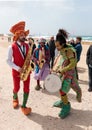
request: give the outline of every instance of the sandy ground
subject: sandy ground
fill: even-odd
[[[31,78],[30,93],[28,103],[27,105],[31,107],[32,109],[32,113],[28,116],[23,115],[20,109],[14,110],[12,107],[12,93],[13,85],[12,81],[11,70],[7,64],[6,65],[7,51],[7,46],[10,44],[5,41],[0,41],[0,66],[0,130],[92,130],[92,93],[90,93],[87,91],[88,87],[88,72],[87,67],[85,62],[86,56],[86,52],[89,46],[90,45],[83,45],[83,50],[81,58],[81,60],[78,64],[79,74],[79,83],[82,90],[83,95],[82,98],[82,103],[78,103],[76,100],[76,95],[74,91],[72,90],[71,89],[68,95],[72,107],[71,112],[71,113],[67,118],[63,119],[63,120],[58,117],[58,114],[60,110],[60,108],[53,108],[52,106],[54,102],[60,98],[58,93],[51,94],[45,90],[37,91],[35,91],[34,87],[36,84],[35,80],[33,79],[33,75],[32,73]],[[19,92],[19,97],[20,105],[21,105],[23,97],[22,85],[22,82],[21,84],[21,88]]]

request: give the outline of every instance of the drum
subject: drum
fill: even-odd
[[[49,74],[46,78],[44,82],[45,87],[49,93],[50,92],[53,93],[59,91],[59,89],[60,89],[62,84],[61,80],[58,75],[54,74]]]

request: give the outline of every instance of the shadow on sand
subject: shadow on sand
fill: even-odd
[[[48,95],[54,95],[58,97],[60,97],[59,94],[60,96],[59,91],[54,93],[51,93],[46,90],[47,89],[42,89],[41,92]]]
[[[88,81],[80,80],[81,79],[78,80],[79,84],[81,84],[88,85]]]
[[[78,73],[85,73],[87,70],[88,69],[81,67],[76,68],[78,69]]]
[[[61,119],[58,117],[53,117],[49,115],[45,116],[41,115],[37,113],[33,113],[30,115],[26,117],[31,121],[33,121],[37,123],[42,126],[42,130],[69,130],[67,129],[72,130],[83,130],[88,128],[86,127],[92,126],[92,120],[91,122],[92,116],[92,111],[88,111],[87,109],[87,111],[79,110],[71,109],[71,113],[70,114],[67,118],[63,119]]]

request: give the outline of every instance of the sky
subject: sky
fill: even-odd
[[[10,31],[11,26],[21,21],[25,21],[26,23],[25,30],[30,30],[30,34],[33,35],[56,35],[56,34],[60,28],[62,28],[66,30],[70,33],[70,35],[88,35],[92,36],[92,0],[35,0],[25,1],[19,0],[13,1],[15,0],[9,1],[2,1],[0,0],[0,33],[5,33],[3,34],[10,33],[9,29]]]

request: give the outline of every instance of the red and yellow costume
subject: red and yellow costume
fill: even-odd
[[[9,61],[9,56],[7,61],[8,63],[11,62],[14,66],[18,66],[16,67],[20,69],[15,69],[15,68],[11,66],[12,68],[13,84],[14,84],[13,95],[13,107],[16,108],[19,106],[18,94],[20,87],[20,71],[17,71],[22,68],[23,65],[28,52],[29,48],[28,44],[27,44],[24,42],[19,41],[19,37],[20,37],[22,33],[26,38],[27,34],[28,36],[29,30],[26,31],[24,30],[25,26],[25,22],[24,21],[20,22],[13,26],[12,27],[10,30],[10,33],[11,31],[14,35],[13,40],[14,41],[12,45],[11,44],[11,49],[12,51],[9,50],[10,56],[12,57],[12,61]],[[23,92],[24,90],[23,99],[23,103],[21,107],[22,112],[26,115],[29,114],[30,114],[31,110],[31,108],[27,108],[26,105],[28,98],[29,93],[30,79],[30,73],[26,81],[23,81]],[[20,50],[22,50],[21,48],[23,47],[25,51],[24,52]]]

